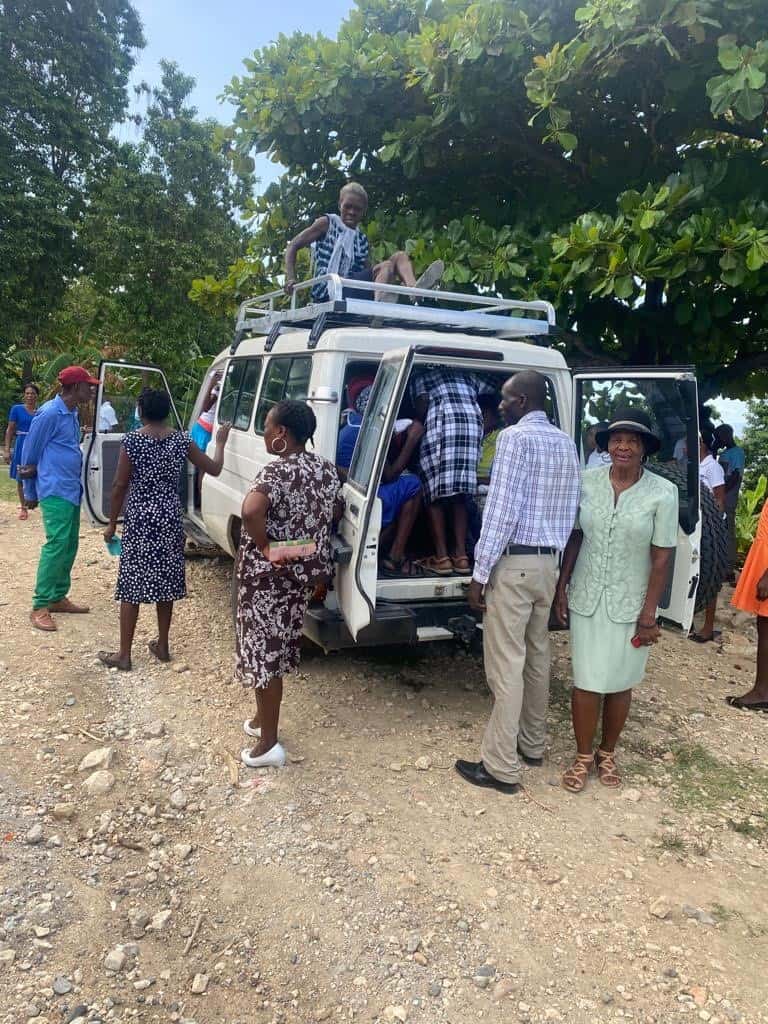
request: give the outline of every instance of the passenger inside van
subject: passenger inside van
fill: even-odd
[[[424,422],[425,432],[419,455],[419,467],[435,553],[423,562],[424,569],[439,576],[471,575],[472,567],[467,551],[469,516],[468,498],[477,495],[478,469],[483,437],[483,417],[478,403],[479,395],[495,393],[495,388],[478,374],[445,366],[432,366],[415,372],[411,382],[411,394],[416,418]],[[454,544],[449,555],[449,533]]]
[[[421,507],[422,491],[418,477],[406,470],[423,436],[423,425],[417,420],[403,419],[397,421],[382,474],[382,480],[377,493],[382,503],[381,538],[381,551],[388,549],[388,553],[379,559],[381,576],[402,577],[420,574],[419,567],[406,557],[407,547]],[[348,411],[345,425],[339,430],[336,462],[342,477],[346,478],[359,434],[363,416],[373,385],[372,379],[363,378],[349,382],[347,392],[353,408]]]
[[[490,478],[498,437],[501,431],[499,410],[499,406],[501,398],[500,393],[493,392],[481,394],[478,398],[478,403],[483,419],[483,437],[477,468],[478,485],[486,485],[490,482]]]

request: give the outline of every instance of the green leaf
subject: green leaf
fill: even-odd
[[[615,294],[619,298],[624,299],[628,298],[633,294],[634,288],[634,283],[631,275],[629,275],[615,278],[613,289]]]
[[[563,148],[563,150],[567,152],[572,151],[577,148],[578,143],[578,139],[575,134],[568,132],[558,132],[558,141]]]
[[[742,54],[739,47],[731,44],[720,48],[718,52],[718,60],[721,66],[724,70],[733,71],[737,70],[742,64]]]
[[[761,93],[748,88],[746,88],[739,93],[735,103],[735,109],[745,120],[750,121],[758,117],[762,112],[764,108],[764,99]]]
[[[746,266],[751,271],[756,271],[761,269],[768,261],[768,242],[757,240],[750,246],[747,252],[746,259]]]

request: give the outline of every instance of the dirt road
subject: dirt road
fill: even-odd
[[[618,794],[593,783],[576,799],[559,788],[559,775],[569,754],[567,638],[557,637],[548,758],[543,769],[527,770],[525,795],[506,797],[467,787],[451,770],[456,756],[475,757],[490,704],[479,662],[451,649],[310,657],[287,686],[283,732],[291,763],[283,771],[257,774],[236,768],[249,702],[229,681],[233,640],[228,608],[228,566],[192,560],[188,568],[190,599],[178,606],[173,665],[152,663],[145,646],[153,631],[148,613],[140,620],[133,674],[109,673],[94,656],[116,642],[116,610],[111,598],[116,568],[97,532],[84,528],[72,595],[93,605],[89,617],[60,617],[61,632],[50,636],[31,630],[27,617],[41,531],[37,512],[20,525],[10,504],[0,504],[0,1022],[119,1021],[251,1024],[359,1021],[468,1022],[568,1022],[768,1021],[768,809],[768,717],[732,711],[722,696],[748,688],[755,651],[749,635],[726,627],[721,649],[666,634],[635,704],[620,761],[628,781]]]

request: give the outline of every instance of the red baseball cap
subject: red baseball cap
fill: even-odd
[[[59,372],[58,379],[61,384],[67,386],[75,385],[81,383],[88,383],[92,385],[99,385],[99,380],[95,378],[82,366],[69,366]]]

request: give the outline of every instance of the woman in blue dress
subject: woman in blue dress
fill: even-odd
[[[12,479],[16,480],[19,499],[19,519],[24,520],[28,519],[28,509],[35,505],[25,499],[22,480],[18,478],[17,471],[25,438],[28,432],[33,418],[38,410],[39,389],[35,384],[29,383],[24,388],[23,403],[13,405],[9,414],[9,420],[5,436],[5,460],[10,466],[9,474]]]

